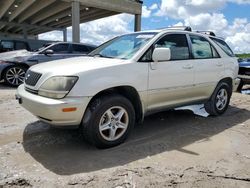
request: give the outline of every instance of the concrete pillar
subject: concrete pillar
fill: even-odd
[[[63,41],[66,42],[67,42],[67,28],[66,28],[62,30],[63,32]]]
[[[72,42],[76,42],[79,43],[80,41],[80,2],[78,1],[73,1],[72,4]]]
[[[27,36],[27,30],[24,26],[23,28],[22,26],[23,38],[25,39],[29,38]]]
[[[141,31],[141,14],[137,14],[135,15],[134,28],[135,33],[137,31]]]

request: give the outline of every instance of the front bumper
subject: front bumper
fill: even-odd
[[[250,82],[250,75],[238,75],[238,79],[239,77],[244,83],[249,84]]]
[[[238,90],[237,89],[240,83],[240,79],[239,78],[235,78],[233,81],[233,90],[234,92]]]
[[[21,105],[23,107],[39,118],[41,120],[47,123],[54,125],[62,126],[75,125],[73,126],[78,125],[81,123],[83,115],[88,104],[91,99],[91,97],[71,97],[60,99],[53,99],[44,97],[34,94],[27,92],[24,87],[24,83],[18,87],[16,97]],[[63,112],[64,107],[65,108],[76,108],[76,111],[67,112]]]

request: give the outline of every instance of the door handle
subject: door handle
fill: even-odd
[[[217,63],[216,65],[219,67],[223,66],[223,63]]]
[[[183,68],[186,69],[192,69],[193,67],[193,65],[191,64],[186,64],[188,65],[184,65]]]

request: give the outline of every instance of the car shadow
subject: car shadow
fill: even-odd
[[[7,85],[2,82],[0,82],[0,90],[15,90],[18,88],[16,87],[12,87]]]
[[[250,85],[248,84],[249,85],[245,85],[241,91],[240,92],[240,93],[248,95],[250,95]]]
[[[64,175],[68,175],[99,170],[127,164],[131,162],[167,151],[176,150],[192,155],[203,155],[200,153],[196,153],[182,148],[197,141],[209,141],[211,137],[249,119],[250,115],[249,110],[241,109],[234,107],[229,107],[228,111],[223,115],[219,117],[211,117],[205,118],[193,115],[191,111],[170,111],[158,113],[147,117],[142,125],[136,126],[130,138],[122,145],[112,148],[104,150],[97,149],[84,142],[79,135],[78,130],[73,130],[57,129],[49,126],[39,121],[27,125],[23,133],[23,147],[31,156],[49,170],[57,174]]]

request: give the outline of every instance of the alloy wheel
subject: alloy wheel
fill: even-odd
[[[216,107],[218,110],[222,110],[226,107],[228,99],[228,94],[226,90],[226,89],[223,88],[219,90],[216,97]]]
[[[25,70],[20,67],[13,67],[9,69],[8,69],[6,73],[6,79],[10,84],[18,86],[19,85],[23,83],[25,78],[25,72],[26,74]]]
[[[100,120],[99,127],[99,131],[101,135],[103,138],[104,139],[108,141],[114,141],[120,138],[126,131],[128,127],[129,121],[129,117],[127,112],[124,108],[119,106],[115,106],[108,109],[102,116]]]

